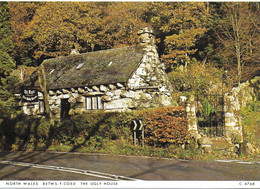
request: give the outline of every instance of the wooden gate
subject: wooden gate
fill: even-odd
[[[198,125],[198,131],[212,137],[217,136],[223,136],[225,131],[224,132],[225,127],[224,106],[224,97],[221,95],[197,95],[197,111],[196,113]]]

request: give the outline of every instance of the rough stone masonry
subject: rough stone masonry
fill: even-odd
[[[162,106],[167,106],[172,104],[172,100],[171,93],[172,87],[166,76],[164,65],[160,63],[158,54],[156,48],[153,30],[146,27],[139,31],[140,43],[135,46],[78,54],[73,53],[72,55],[65,57],[59,57],[46,60],[42,63],[45,70],[47,82],[48,100],[51,112],[53,118],[60,118],[71,115],[100,110],[109,111],[130,111],[134,109],[155,107]],[[37,73],[36,71],[30,77],[21,87],[23,89],[38,89],[38,102],[25,102],[21,100],[20,104],[25,114],[32,115],[41,115],[44,113],[43,94],[40,90]]]

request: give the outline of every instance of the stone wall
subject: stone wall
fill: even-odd
[[[242,142],[242,127],[240,111],[240,106],[238,98],[236,98],[232,95],[225,94],[224,101],[224,128],[225,126],[224,132],[224,136],[230,140],[231,141],[234,137]],[[197,101],[196,101],[194,96],[190,96],[189,98],[183,98],[185,102],[187,116],[189,129],[193,134],[198,134],[198,129],[196,113],[198,111],[199,107],[197,107]]]
[[[195,100],[195,98],[196,97],[192,96],[191,97],[190,96],[188,100],[187,98],[183,99],[186,101],[185,107],[186,105],[186,110],[188,122],[188,126],[189,130],[192,134],[198,134],[197,120],[196,113],[197,107],[196,109],[196,104],[197,104]]]
[[[249,80],[246,82],[242,83],[237,87],[233,88],[232,91],[231,91],[234,96],[239,99],[239,104],[240,102],[241,107],[245,107],[246,106],[248,102],[256,101],[257,99],[259,102],[260,98],[260,76],[258,76],[254,78],[250,80]]]
[[[238,98],[232,95],[225,94],[224,99],[224,107],[225,125],[225,135],[228,139],[233,140],[235,136],[239,141],[240,142],[242,142],[243,135],[242,132],[242,126],[240,108],[240,104]]]
[[[114,84],[95,86],[80,88],[76,88],[53,90],[48,90],[48,99],[52,116],[56,118],[60,118],[61,104],[61,99],[68,99],[71,108],[69,112],[70,115],[80,114],[91,110],[86,110],[86,97],[93,96],[100,96],[104,104],[104,111],[130,111],[134,109],[153,107],[170,105],[172,101],[169,91],[163,87],[149,86],[142,86],[129,88],[127,84],[119,83]],[[34,103],[21,103],[22,107],[25,114],[32,115],[36,115],[41,114],[39,110],[39,102]],[[39,100],[43,100],[43,96],[40,91],[38,95]],[[136,73],[134,77],[139,76]]]

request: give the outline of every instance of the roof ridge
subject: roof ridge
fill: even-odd
[[[94,53],[107,51],[118,50],[126,48],[132,48],[138,46],[136,45],[132,46],[129,46],[117,48],[110,49],[106,49],[94,51],[89,52],[81,53],[79,55],[83,54],[85,54]],[[78,55],[74,55],[74,56],[78,56]]]
[[[85,55],[94,53],[98,53],[101,52],[99,53],[106,51],[110,51],[123,49],[126,48],[124,49],[131,48],[135,48],[139,45],[135,45],[131,46],[127,46],[118,48],[108,49],[94,51],[82,53],[75,55],[76,54],[64,56],[59,56],[47,59],[44,60],[43,63],[46,61],[46,62],[51,60],[61,58],[61,59],[64,58],[71,57],[75,57]]]

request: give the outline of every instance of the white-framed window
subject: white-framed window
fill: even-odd
[[[43,114],[45,110],[44,105],[44,101],[43,100],[39,100],[39,113],[42,114]]]
[[[86,97],[86,110],[100,110],[104,109],[104,103],[102,99],[101,100],[101,96],[88,96],[90,97]]]

